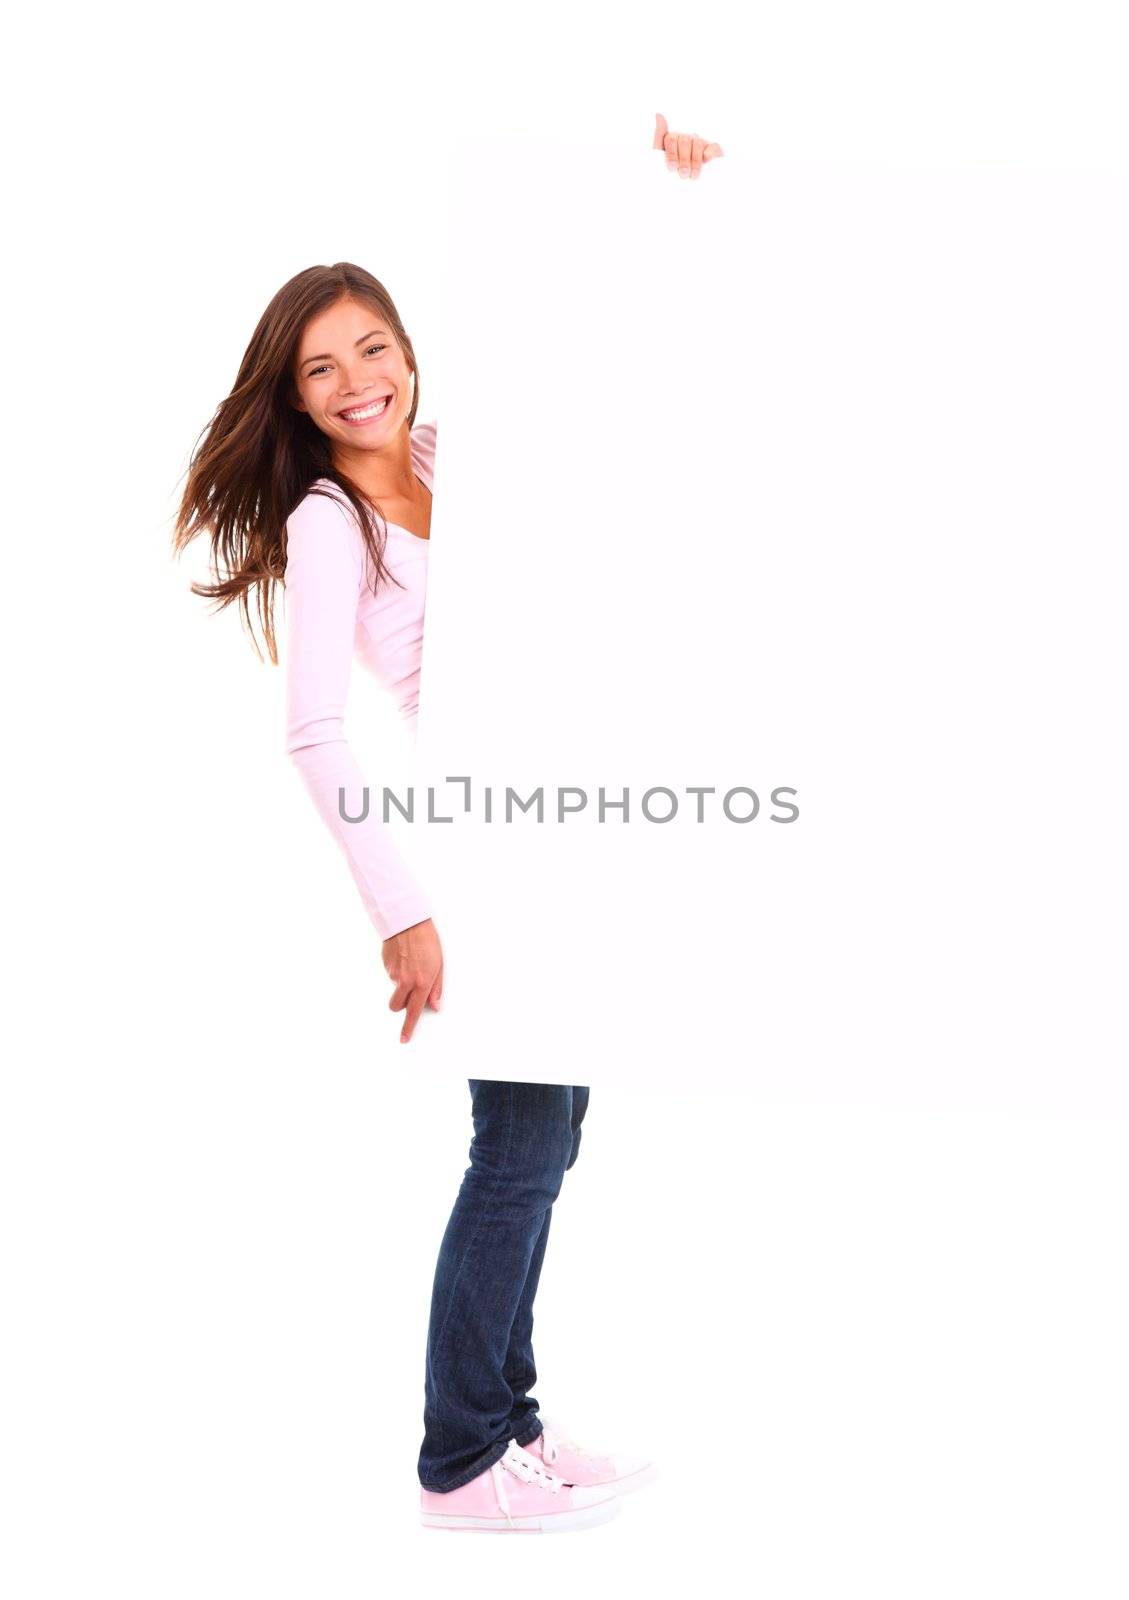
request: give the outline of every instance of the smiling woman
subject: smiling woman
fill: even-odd
[[[279,664],[273,601],[286,576],[288,517],[320,481],[332,485],[351,508],[372,564],[375,585],[392,581],[383,561],[387,515],[381,497],[411,517],[430,504],[430,492],[413,474],[409,437],[417,415],[419,370],[412,344],[385,286],[361,267],[340,263],[306,269],[281,287],[266,308],[244,354],[230,393],[220,404],[193,453],[173,534],[173,551],[180,554],[197,535],[209,534],[215,582],[191,585],[193,592],[218,602],[219,611],[235,602],[258,651],[251,614],[251,595],[270,661]],[[350,423],[338,413],[369,404],[378,392],[394,397],[376,425]]]
[[[286,750],[347,863],[381,943],[382,960],[395,988],[388,1007],[406,1013],[400,1037],[407,1044],[425,1008],[439,1009],[444,958],[427,896],[408,869],[376,809],[362,804],[366,785],[345,737],[345,709],[354,657],[380,681],[414,730],[422,652],[437,424],[416,422],[420,379],[414,349],[390,295],[379,281],[357,265],[310,267],[283,285],[267,307],[247,347],[234,385],[193,454],[173,534],[174,553],[207,532],[215,581],[191,587],[223,608],[235,601],[254,642],[252,592],[271,661],[279,663],[272,610],[276,587],[284,588],[286,617]],[[532,1314],[553,1204],[577,1155],[589,1094],[587,1086],[468,1079],[475,1131],[471,1159],[441,1244],[433,1286],[425,1369],[424,1439],[417,1465],[425,1526],[513,1531],[584,1527],[618,1512],[618,1494],[648,1481],[647,1463],[592,1454],[554,1430],[545,1441],[533,1397]],[[669,134],[660,116],[652,140],[674,170],[693,177],[720,148],[691,135]]]
[[[233,389],[191,463],[174,539],[176,549],[209,527],[216,582],[192,588],[225,606],[237,600],[250,626],[249,595],[254,588],[272,662],[278,662],[272,608],[275,583],[284,587],[287,619],[286,750],[342,852],[382,944],[382,958],[395,987],[389,1007],[407,1012],[400,1039],[408,1043],[425,1005],[437,1010],[442,990],[442,951],[426,895],[407,867],[382,816],[361,804],[366,785],[345,737],[345,714],[353,655],[396,697],[402,714],[414,729],[422,645],[436,424],[414,426],[418,400],[418,366],[410,339],[385,287],[361,267],[340,263],[301,272],[275,295],[250,342]]]

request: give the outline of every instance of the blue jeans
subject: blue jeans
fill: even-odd
[[[530,1392],[537,1377],[532,1348],[533,1306],[549,1231],[552,1208],[566,1172],[577,1158],[589,1087],[469,1079],[474,1130],[467,1168],[440,1246],[431,1301],[425,1374],[425,1433],[418,1464],[419,1483],[428,1490],[446,1492],[464,1485],[503,1456],[511,1439],[526,1446],[543,1430]]]

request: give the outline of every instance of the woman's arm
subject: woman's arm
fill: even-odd
[[[370,919],[383,941],[432,916],[429,900],[408,869],[382,816],[379,794],[370,792],[368,814],[362,822],[344,821],[339,810],[339,790],[345,789],[345,810],[359,817],[366,783],[346,739],[344,721],[352,665],[357,612],[364,572],[365,547],[346,504],[316,492],[307,496],[288,520],[285,597],[286,629],[286,752],[301,776],[322,818],[342,849]]]

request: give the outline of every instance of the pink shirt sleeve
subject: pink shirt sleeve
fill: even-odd
[[[432,916],[427,897],[411,875],[382,816],[381,787],[370,788],[368,813],[363,821],[349,822],[340,815],[339,792],[344,789],[344,808],[350,816],[361,816],[366,782],[347,742],[344,724],[366,550],[347,503],[316,493],[308,495],[288,519],[286,581],[285,747],[323,819],[342,850],[369,917],[383,940]]]

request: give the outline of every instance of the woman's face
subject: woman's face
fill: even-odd
[[[299,342],[294,369],[297,409],[306,410],[318,428],[336,442],[355,448],[379,448],[395,435],[410,411],[413,395],[412,372],[385,319],[374,306],[349,299],[337,303],[308,321]]]

